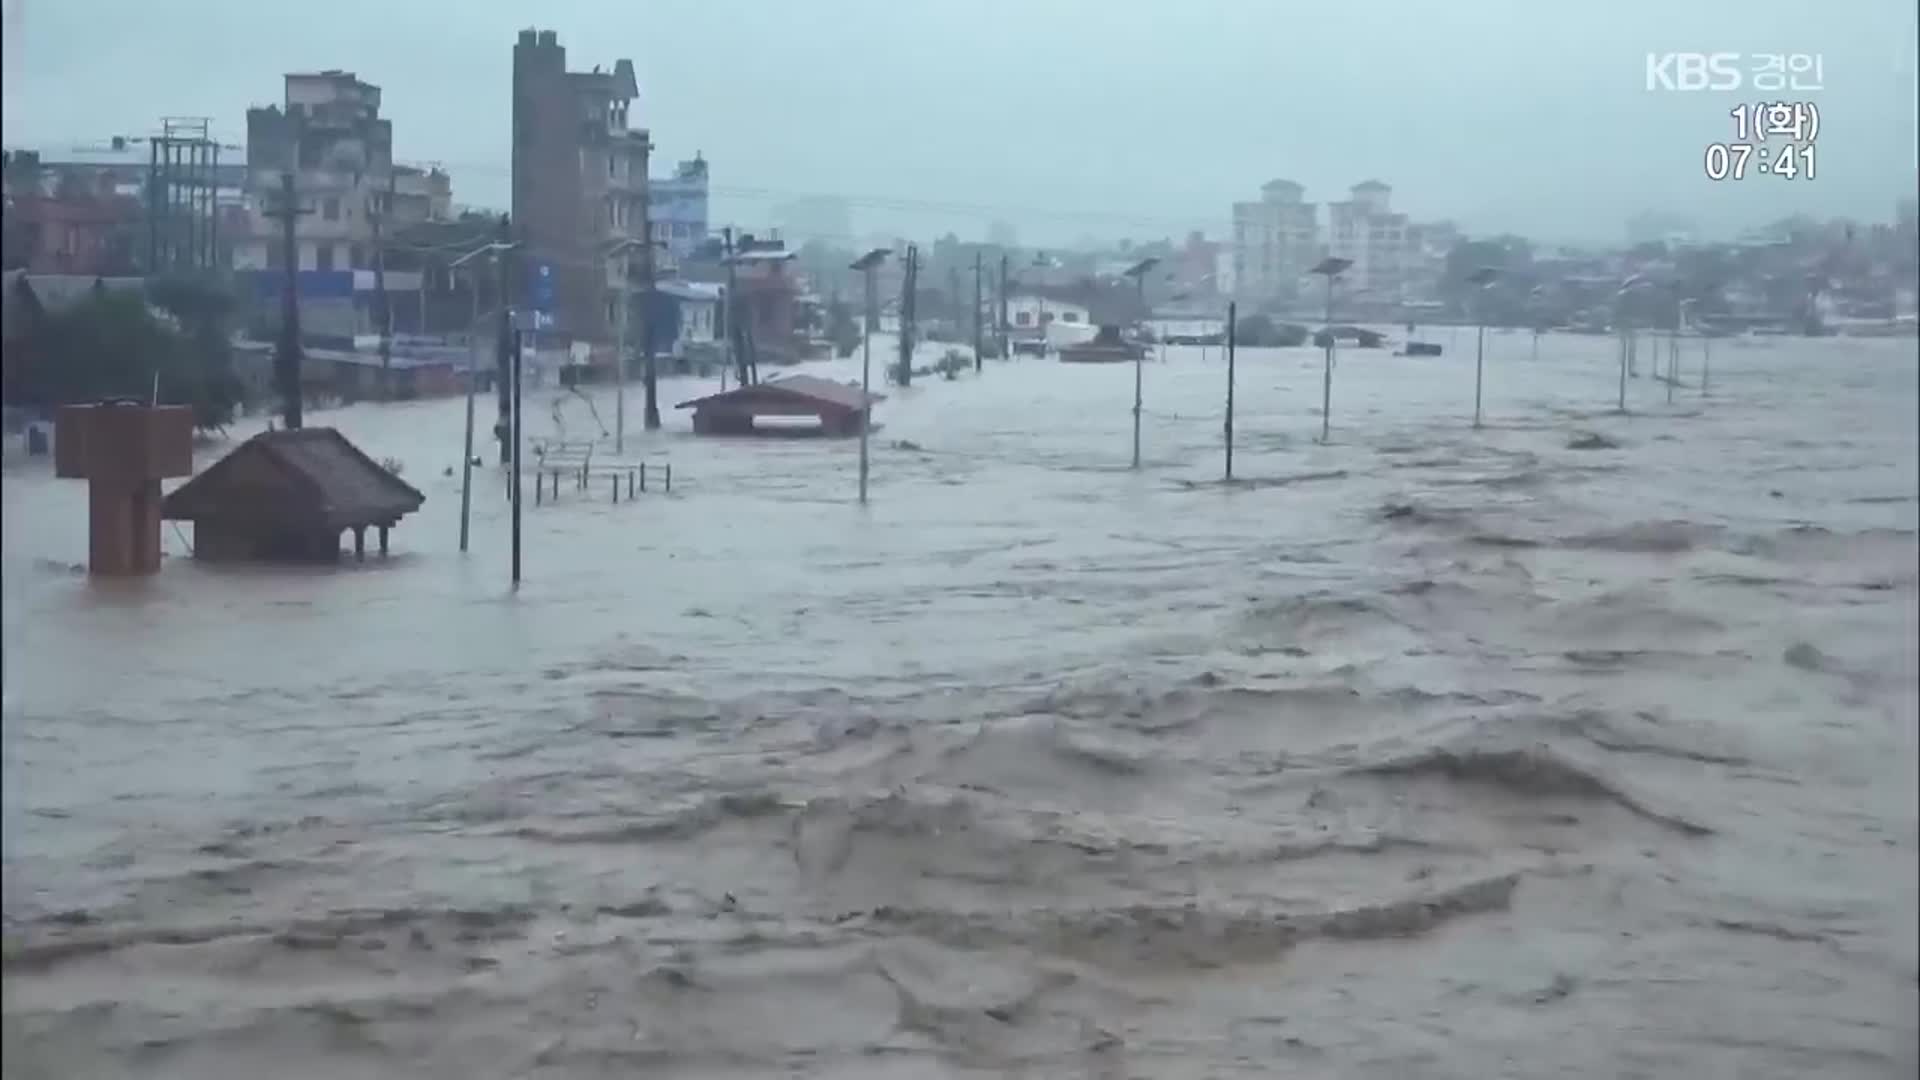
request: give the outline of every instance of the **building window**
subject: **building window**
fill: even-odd
[[[1060,316],[1065,323],[1078,323],[1080,320],[1078,312],[1072,311],[1067,311]]]
[[[316,270],[323,272],[329,272],[334,271],[335,245],[331,243],[321,243],[316,246]]]
[[[341,211],[341,203],[337,197],[327,197],[322,202],[322,217],[328,221],[336,221],[340,219]]]
[[[606,317],[609,325],[615,325],[617,321],[617,307],[616,302],[612,299],[608,299],[606,303]]]
[[[610,152],[607,156],[607,173],[609,178],[617,178],[617,155]]]
[[[1025,327],[1031,325],[1031,313],[1027,311],[1023,310],[1015,313],[1015,325]]]

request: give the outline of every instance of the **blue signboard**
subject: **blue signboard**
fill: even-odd
[[[552,311],[554,303],[554,282],[551,264],[540,263],[535,266],[532,287],[531,306],[537,311],[545,313]]]

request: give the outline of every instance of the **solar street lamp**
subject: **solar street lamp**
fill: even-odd
[[[1141,420],[1143,404],[1143,385],[1142,368],[1145,348],[1135,343],[1135,378],[1134,382],[1132,468],[1138,470],[1141,462]],[[1161,261],[1156,257],[1150,257],[1137,263],[1124,272],[1123,276],[1132,278],[1136,285],[1136,294],[1143,309],[1145,305],[1144,294],[1144,282],[1146,274]]]
[[[869,432],[871,416],[870,379],[870,360],[871,316],[876,306],[876,293],[875,270],[891,253],[891,249],[882,247],[871,250],[851,264],[849,268],[862,273],[865,292],[866,313],[862,320],[862,417],[859,448],[859,502],[864,505],[867,501],[869,473]]]
[[[1352,259],[1331,256],[1322,260],[1307,272],[1326,278],[1325,332],[1326,336],[1325,355],[1323,373],[1323,429],[1320,441],[1324,444],[1329,440],[1331,380],[1335,343],[1331,320],[1333,291],[1335,279],[1353,265]]]
[[[1485,292],[1499,274],[1498,269],[1488,266],[1484,266],[1469,275],[1467,281],[1477,287],[1475,304],[1477,323],[1475,401],[1473,428],[1477,430],[1482,427],[1482,396],[1484,361],[1484,343],[1486,323],[1485,314]]]

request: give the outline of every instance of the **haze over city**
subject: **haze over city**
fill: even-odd
[[[651,129],[660,162],[702,155],[713,165],[714,221],[765,224],[772,206],[809,192],[845,196],[857,231],[982,236],[993,219],[1012,223],[1027,244],[1227,232],[1230,205],[1282,175],[1324,200],[1371,176],[1394,184],[1396,206],[1420,218],[1454,220],[1468,233],[1516,232],[1547,243],[1618,243],[1625,219],[1649,208],[1688,216],[1704,235],[1726,235],[1794,213],[1881,219],[1914,187],[1914,7],[1880,0],[1814,8],[1792,0],[1564,5],[1505,0],[1333,8],[1233,0],[1127,7],[1081,0],[947,2],[672,0],[622,7],[569,0],[533,5],[474,0],[458,8],[347,0],[318,18],[293,19],[281,5],[201,0],[149,6],[109,0],[12,0],[6,8],[6,143],[55,150],[153,130],[157,114],[208,116],[222,140],[244,142],[246,107],[277,101],[283,72],[343,67],[382,87],[400,158],[443,165],[463,205],[507,206],[510,51],[516,31],[535,24],[557,31],[580,69],[631,56],[640,86],[632,123]],[[1822,110],[1818,179],[1710,182],[1700,166],[1705,144],[1730,139],[1727,107],[1763,95],[1648,91],[1645,56],[1665,50],[1819,55],[1823,88],[1800,95]]]

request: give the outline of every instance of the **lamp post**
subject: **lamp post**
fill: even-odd
[[[1330,439],[1330,411],[1331,375],[1333,364],[1335,341],[1331,322],[1333,290],[1335,279],[1352,265],[1352,259],[1331,256],[1322,260],[1309,270],[1310,274],[1323,276],[1326,281],[1325,331],[1326,337],[1323,377],[1323,429],[1320,441],[1325,445]]]
[[[1136,343],[1135,348],[1134,381],[1132,468],[1136,470],[1141,467],[1141,422],[1143,406],[1143,367],[1144,347]],[[1136,285],[1137,297],[1144,311],[1144,280],[1147,273],[1160,262],[1158,257],[1150,257],[1137,263],[1124,272],[1124,276],[1132,278]]]
[[[1541,321],[1544,316],[1545,287],[1537,285],[1529,291],[1529,307],[1532,318],[1532,351],[1531,360],[1537,363],[1539,356],[1539,344],[1542,331]]]
[[[478,367],[477,349],[470,347],[465,409],[465,427],[463,443],[460,533],[459,549],[464,553],[469,547],[472,470],[474,456],[475,388]],[[497,271],[500,252],[514,247],[513,243],[491,242],[462,255],[447,265],[450,273],[477,256],[487,254]],[[474,275],[472,286],[472,321],[469,328],[470,337],[477,329],[481,321],[478,276]]]
[[[619,317],[616,321],[616,422],[615,426],[616,454],[623,454],[625,418],[624,395],[627,378],[627,328],[632,311],[631,272],[623,258],[619,270],[620,294]],[[658,427],[657,407],[654,403],[651,342],[652,332],[647,319],[642,318],[642,344],[648,358],[647,384],[649,395],[648,428]],[[608,247],[608,257],[620,258],[633,248],[645,248],[650,257],[652,248],[667,246],[660,240],[637,238],[619,239]],[[651,304],[653,288],[652,261],[649,257],[645,274],[647,304]]]
[[[862,416],[859,447],[859,502],[864,506],[868,498],[869,462],[869,432],[871,416],[870,369],[871,314],[876,308],[876,294],[875,269],[892,252],[887,248],[874,248],[851,264],[849,268],[863,273],[867,317],[862,318]]]
[[[1476,351],[1476,371],[1473,428],[1478,431],[1482,426],[1483,374],[1484,369],[1485,305],[1486,291],[1498,275],[1498,269],[1488,266],[1484,266],[1470,274],[1467,280],[1479,289],[1475,296],[1475,303],[1477,324]]]
[[[1627,412],[1626,391],[1629,368],[1632,328],[1625,312],[1625,302],[1629,294],[1650,284],[1643,275],[1635,274],[1626,278],[1616,292],[1614,309],[1616,326],[1621,330],[1620,345],[1619,389],[1617,410],[1623,414]]]

